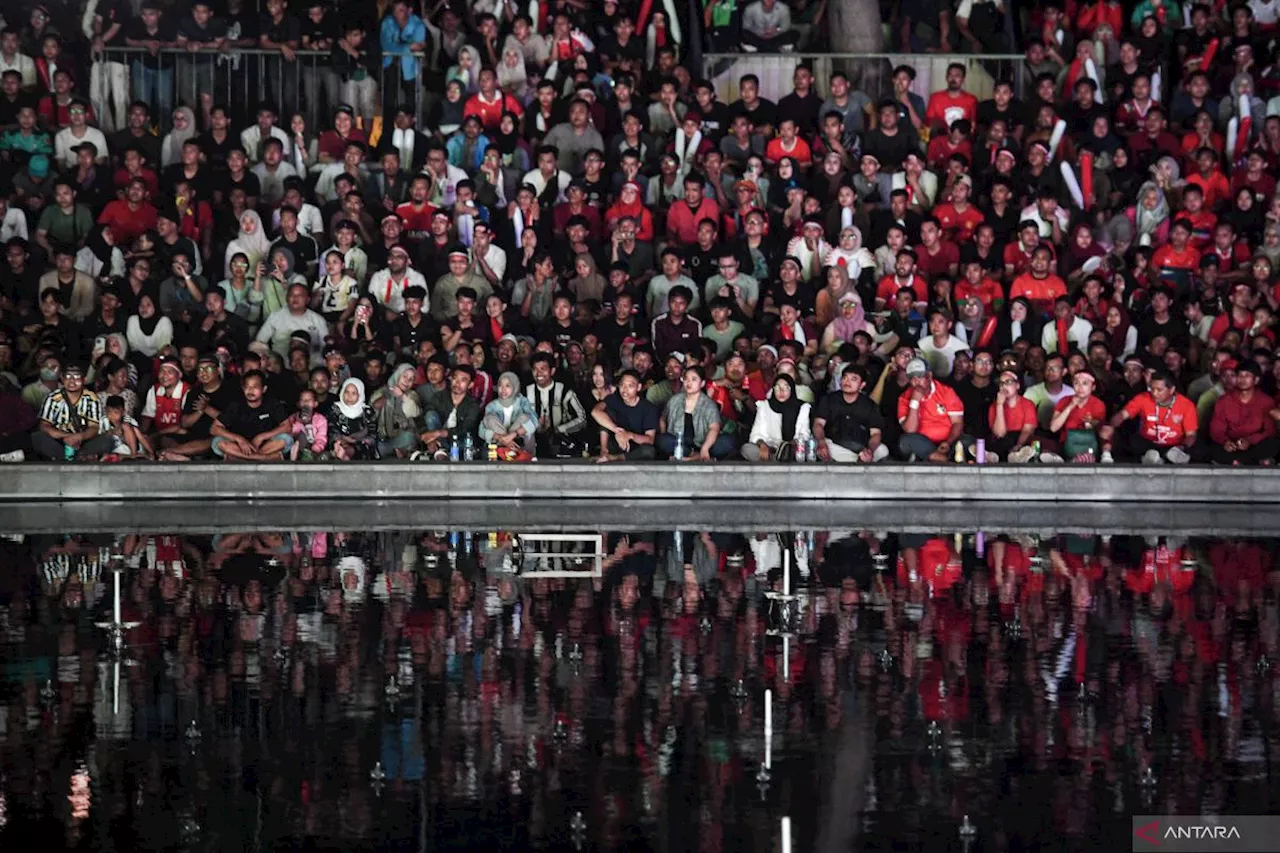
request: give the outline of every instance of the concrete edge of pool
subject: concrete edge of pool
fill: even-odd
[[[138,463],[60,465],[31,463],[0,465],[0,503],[136,501],[186,501],[447,500],[720,501],[743,502],[783,499],[813,501],[939,501],[1080,504],[1117,503],[1280,504],[1280,472],[1262,469],[1197,466],[885,465],[868,466],[815,464],[665,463],[593,465],[577,460],[518,465],[484,463],[418,464],[400,462],[243,464],[213,463],[168,464]]]

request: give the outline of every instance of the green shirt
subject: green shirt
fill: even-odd
[[[93,219],[87,207],[81,204],[75,204],[71,213],[66,215],[57,205],[50,205],[42,212],[37,225],[37,232],[45,232],[50,242],[78,246],[82,244],[93,227]]]

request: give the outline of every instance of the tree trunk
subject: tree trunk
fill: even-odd
[[[827,10],[831,44],[833,53],[850,54],[884,53],[885,47],[879,0],[828,0]],[[855,89],[860,89],[873,98],[885,96],[891,88],[889,74],[891,67],[886,59],[847,59],[837,62],[837,67],[848,74]]]

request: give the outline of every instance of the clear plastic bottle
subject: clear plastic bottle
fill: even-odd
[[[677,460],[682,460],[684,456],[683,436],[678,434],[676,437],[676,441],[673,454],[673,458]]]
[[[469,434],[464,437],[462,454],[463,460],[469,462],[474,461],[475,457],[475,449],[473,437]]]
[[[460,460],[460,447],[456,436],[451,439],[449,454],[450,461],[454,461],[455,462]]]
[[[818,460],[817,443],[816,438],[811,435],[807,441],[806,452],[806,461],[811,462],[817,462]]]

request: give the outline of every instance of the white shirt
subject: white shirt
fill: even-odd
[[[369,282],[369,293],[376,301],[392,311],[399,313],[404,312],[404,289],[415,285],[426,288],[426,283],[423,275],[408,267],[400,280],[393,278],[390,269],[379,270],[372,275]]]
[[[488,267],[497,277],[500,283],[503,279],[507,264],[506,252],[494,243],[491,242],[488,250],[483,258]],[[477,269],[476,271],[479,276],[484,274]],[[474,264],[474,250],[472,250],[473,262]]]
[[[1088,349],[1089,337],[1093,329],[1092,324],[1083,318],[1076,315],[1067,331],[1068,343],[1083,352]],[[1043,328],[1041,345],[1046,352],[1051,353],[1057,352],[1059,342],[1057,330],[1057,323],[1051,319]]]
[[[29,241],[28,227],[25,215],[19,210],[13,207],[9,207],[0,223],[0,243],[6,242],[15,236]]]
[[[945,380],[951,376],[955,355],[959,352],[969,349],[968,345],[960,338],[953,334],[948,339],[940,348],[935,344],[932,335],[927,334],[919,340],[919,348],[924,359],[929,363],[931,371],[936,378]]]
[[[12,63],[0,53],[0,74],[11,70],[18,71],[21,75],[23,88],[30,88],[35,86],[37,82],[36,69],[32,58],[19,52],[14,55]]]
[[[1040,214],[1038,204],[1033,203],[1022,210],[1018,219],[1035,221],[1038,227],[1040,237],[1047,239],[1052,237],[1052,224],[1050,220],[1046,219]],[[1059,205],[1053,216],[1057,220],[1060,230],[1065,232],[1069,225],[1069,214],[1063,206]]]
[[[104,162],[108,154],[107,142],[105,136],[98,129],[86,126],[82,135],[78,137],[74,135],[71,127],[62,128],[54,137],[55,153],[55,159],[63,169],[71,169],[77,166],[77,153],[71,149],[85,142],[93,143],[97,150],[96,162]]]
[[[298,213],[298,225],[299,231],[319,240],[323,237],[324,229],[321,215],[319,209],[314,205],[304,202]],[[273,230],[278,232],[280,225],[280,209],[276,208],[272,215]]]
[[[248,156],[250,163],[258,163],[262,158],[260,148],[263,138],[259,127],[256,123],[243,131],[240,136],[241,144]],[[284,148],[284,153],[288,153],[290,149],[290,140],[287,134],[281,128],[272,126],[270,136],[280,140]]]

